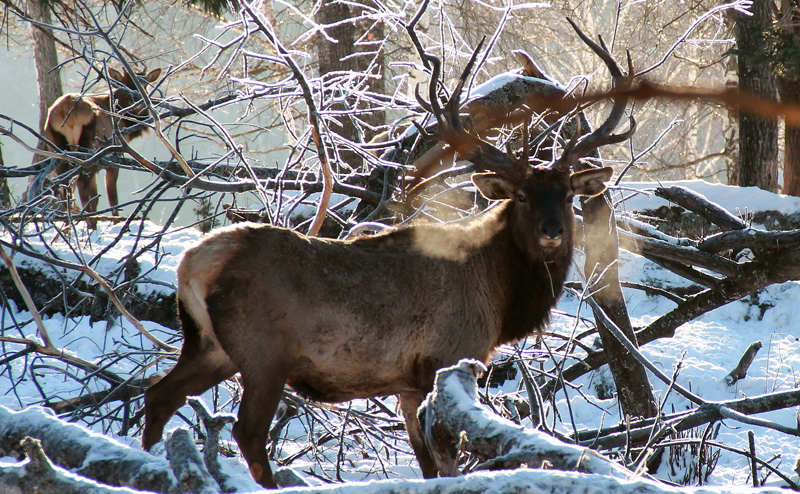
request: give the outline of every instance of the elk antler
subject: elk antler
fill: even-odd
[[[418,123],[414,123],[420,133],[427,138],[439,139],[447,143],[463,158],[484,169],[495,172],[514,182],[519,182],[524,176],[524,172],[518,168],[513,160],[504,152],[477,136],[468,132],[463,125],[459,114],[461,93],[472,69],[485,39],[483,38],[470,59],[450,97],[442,109],[439,99],[439,80],[441,73],[441,63],[438,58],[425,52],[421,56],[431,64],[432,72],[429,87],[429,102],[425,101],[420,94],[418,84],[415,90],[415,95],[418,102],[422,107],[436,118],[438,125],[438,130],[434,133],[427,132]]]
[[[628,101],[628,96],[619,96],[614,98],[614,103],[611,111],[605,122],[591,133],[578,141],[574,140],[570,142],[560,159],[554,164],[558,168],[567,169],[573,165],[580,159],[588,155],[593,151],[605,145],[618,143],[628,139],[636,132],[636,122],[632,115],[629,117],[630,129],[622,134],[612,134],[624,114]],[[627,57],[628,65],[628,75],[623,74],[621,70],[609,52],[601,36],[598,36],[599,45],[586,36],[581,30],[571,19],[566,18],[583,42],[589,46],[605,64],[611,74],[614,88],[619,89],[626,89],[630,86],[633,76],[632,63],[629,52]]]

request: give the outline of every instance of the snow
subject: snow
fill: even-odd
[[[506,72],[493,77],[476,87],[470,91],[470,99],[483,97],[494,91],[502,88],[507,85],[511,84],[516,80],[523,80],[536,81],[536,84],[544,84],[552,86],[562,91],[566,91],[563,86],[553,81],[527,76],[514,72]]]
[[[56,437],[63,438],[64,443],[69,444],[87,453],[81,470],[95,461],[102,461],[107,462],[112,460],[142,464],[139,476],[147,476],[149,472],[159,472],[169,473],[168,463],[145,452],[140,450],[125,448],[123,443],[103,434],[89,430],[76,424],[65,424],[55,418],[55,414],[51,410],[40,407],[31,407],[16,412],[0,406],[0,419],[4,425],[12,425],[19,430],[38,431],[42,437],[49,437],[53,443],[61,442],[51,439]],[[6,428],[0,426],[0,431]]]
[[[513,471],[491,472],[476,472],[467,477],[443,478],[426,481],[424,485],[428,489],[422,492],[423,480],[410,480],[354,483],[346,486],[329,486],[312,490],[303,488],[285,490],[280,492],[301,494],[322,493],[329,494],[358,492],[362,494],[410,494],[420,492],[435,494],[491,494],[515,492],[523,492],[527,494],[547,494],[565,492],[580,494],[676,494],[680,492],[691,494],[710,494],[714,492],[725,492],[735,494],[760,494],[786,492],[775,489],[730,488],[723,491],[705,488],[693,488],[682,490],[643,479],[621,479],[600,475],[592,475],[546,470],[538,470],[521,468]]]
[[[706,197],[735,215],[749,211],[776,211],[783,214],[800,213],[800,197],[776,194],[754,187],[733,187],[717,183],[712,183],[701,180],[680,180],[676,181],[665,181],[657,183],[649,182],[624,182],[620,185],[625,189],[634,190],[640,192],[633,194],[626,190],[624,196],[628,197],[625,201],[625,209],[630,210],[653,210],[663,206],[670,206],[669,202],[662,198],[656,196],[651,192],[657,187],[664,187],[679,186],[687,188]]]
[[[551,86],[565,92],[564,87],[556,82],[538,78],[522,75],[516,72],[506,72],[497,75],[482,83],[463,94],[462,97],[468,96],[468,100],[462,101],[462,105],[468,104],[470,101],[487,96],[494,91],[500,90],[518,80],[529,81],[535,81],[535,84],[542,84]],[[417,126],[409,125],[400,136],[401,140],[417,135]],[[432,115],[426,113],[419,124],[424,127],[436,122]]]
[[[720,401],[794,389],[800,384],[800,295],[800,281],[771,286],[757,295],[726,305],[678,328],[673,338],[654,341],[640,350],[669,376],[680,363],[679,383],[708,401]],[[166,292],[177,283],[175,271],[182,253],[203,236],[193,229],[177,229],[164,232],[155,222],[134,223],[131,232],[121,232],[121,226],[101,222],[97,232],[80,242],[80,251],[73,252],[54,231],[27,237],[25,247],[42,254],[50,249],[71,263],[91,262],[92,268],[105,275],[118,271],[131,251],[139,253],[138,260],[152,283],[143,283],[139,289]],[[118,375],[129,376],[133,369],[130,359],[102,360],[113,349],[127,343],[152,351],[151,343],[143,341],[131,324],[120,317],[110,325],[105,322],[90,324],[88,317],[66,318],[60,315],[44,318],[57,347],[90,362],[97,362]],[[0,405],[16,410],[43,403],[38,385],[60,398],[75,397],[86,386],[93,391],[104,387],[94,381],[77,382],[58,372],[40,367],[35,373],[25,366],[31,361],[19,357],[0,369]],[[598,386],[611,382],[606,367],[576,380],[581,392],[570,388],[557,394],[555,404],[563,421],[554,426],[565,434],[573,433],[572,416],[578,429],[592,429],[619,423],[619,409],[615,398],[598,397]],[[800,449],[800,438],[725,419],[715,440],[740,450],[748,450],[747,430],[755,432],[757,453],[797,481],[794,465]],[[800,198],[782,196],[751,188],[738,188],[696,181],[675,181],[661,185],[680,185],[698,192],[731,212],[772,210],[787,214],[800,212]],[[575,482],[576,474],[557,472],[520,471],[476,474],[467,479],[439,479],[443,492],[455,492],[462,482],[473,482],[490,492],[506,482],[523,482],[528,492],[552,491]],[[386,462],[386,474],[376,474],[375,458],[347,457],[353,466],[342,474],[347,481],[421,477],[408,445],[400,442]],[[672,288],[691,284],[635,254],[623,253],[619,269],[623,280]],[[675,307],[674,303],[662,297],[649,297],[639,290],[624,290],[634,326],[642,327]],[[747,486],[750,467],[746,457],[723,450],[708,484]],[[589,319],[592,312],[570,293],[565,293],[553,318],[552,330],[567,335],[587,329],[586,323],[575,324],[574,314]],[[2,315],[4,335],[38,340],[37,329],[28,312],[11,304]],[[631,190],[646,191],[659,185],[652,183],[627,183],[616,193],[629,198],[624,205],[625,210],[652,209],[668,203],[652,195],[632,194]],[[722,382],[749,345],[758,339],[764,344],[745,378],[729,388]],[[233,476],[233,483],[242,492],[258,490],[239,456],[222,459],[223,469]],[[664,400],[666,413],[687,409],[691,404],[674,392],[665,397],[667,385],[650,376],[657,399]],[[598,476],[594,492],[611,492],[614,482],[644,482],[652,492],[673,492],[670,488],[643,481],[628,481]],[[789,427],[796,427],[797,407],[766,413],[758,416]],[[300,439],[316,432],[309,421],[293,418],[284,435]],[[223,386],[217,395],[208,391],[202,398],[206,403],[224,404],[235,397],[235,389]],[[303,456],[290,465],[299,472],[320,467]],[[657,477],[679,481],[685,471],[679,468],[674,476],[664,464]],[[13,260],[18,267],[42,262],[17,252]],[[166,372],[173,362],[168,359],[146,371],[146,375]],[[299,449],[296,442],[287,442],[277,455],[283,459]],[[518,391],[526,400],[523,388],[512,382],[491,392]],[[143,324],[161,337],[172,332],[150,321]],[[313,412],[333,415],[347,409],[346,405]],[[114,437],[123,443],[138,447],[138,437]],[[157,255],[141,249],[160,238]],[[396,480],[397,493],[418,481]],[[167,431],[186,423],[176,415],[167,427]],[[24,348],[5,343],[4,356]],[[377,483],[367,482],[362,492],[378,492]],[[768,478],[767,486],[782,486],[774,474]],[[227,446],[235,448],[228,429],[223,435]],[[366,402],[353,402],[352,411],[364,410]],[[92,427],[96,433],[108,435],[100,422]],[[332,463],[336,462],[336,449],[331,453],[324,452]],[[182,408],[183,416],[194,417],[190,408]],[[515,354],[515,350],[505,347],[500,354]],[[92,258],[108,246],[109,250],[92,262]],[[555,349],[562,340],[553,340],[549,345]],[[12,318],[21,322],[19,331],[12,323]],[[163,447],[157,445],[154,452],[163,454]],[[390,408],[395,402],[390,399],[384,401]],[[312,484],[320,482],[303,474]],[[11,242],[7,232],[1,240]],[[551,409],[547,423],[554,421]],[[3,465],[14,463],[5,458]]]
[[[87,265],[99,274],[106,277],[122,270],[128,258],[134,253],[142,273],[154,272],[152,279],[157,280],[158,284],[143,282],[138,285],[140,292],[144,294],[151,292],[172,293],[177,285],[177,269],[181,254],[190,246],[200,240],[201,232],[191,228],[179,228],[163,234],[161,226],[151,221],[132,222],[128,230],[124,232],[122,223],[99,222],[97,231],[91,233],[81,242],[70,242],[77,249],[70,249],[61,237],[60,233],[52,230],[39,233],[31,225],[23,234],[25,238],[24,248],[44,256],[48,256],[49,249],[55,247],[60,260],[79,265]],[[16,266],[25,267],[40,268],[44,266],[44,261],[15,252],[13,258]],[[70,279],[77,277],[79,272],[73,269],[63,269],[61,272]],[[158,241],[158,249],[147,248],[153,241]],[[79,233],[86,234],[85,227]]]

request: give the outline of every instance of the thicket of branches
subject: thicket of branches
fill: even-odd
[[[40,340],[35,340],[4,303],[1,363],[3,379],[37,381],[41,403],[68,420],[85,423],[110,434],[137,436],[142,427],[141,392],[171,366],[180,340],[172,306],[174,287],[155,279],[163,237],[187,225],[177,222],[181,210],[197,209],[202,229],[246,218],[338,238],[354,230],[421,220],[442,221],[472,217],[487,206],[463,185],[471,169],[458,163],[409,197],[409,186],[420,179],[413,156],[434,145],[415,136],[400,139],[411,120],[426,125],[413,91],[431,75],[416,51],[423,48],[443,59],[445,83],[458,75],[481,35],[490,37],[474,83],[519,65],[510,51],[524,47],[551,78],[578,95],[604,90],[610,83],[604,67],[570,32],[562,14],[579,13],[584,31],[603,34],[616,59],[629,49],[636,72],[664,83],[719,85],[729,68],[722,55],[728,46],[724,13],[740,4],[711,8],[700,1],[676,10],[675,18],[660,18],[670,9],[639,2],[630,8],[563,5],[547,9],[528,3],[515,8],[473,1],[464,5],[362,2],[355,17],[341,21],[358,26],[357,56],[363,68],[318,74],[314,46],[332,27],[316,23],[311,3],[238,3],[215,36],[199,36],[203,46],[198,54],[179,54],[156,86],[147,88],[146,119],[137,125],[149,127],[160,150],[157,158],[143,155],[118,135],[99,151],[79,150],[36,151],[45,158],[32,165],[6,162],[1,174],[9,179],[47,178],[44,186],[2,208],[3,298],[29,310]],[[658,231],[634,217],[617,215],[621,246],[645,256],[695,283],[692,291],[680,293],[638,286],[676,301],[676,308],[634,334],[639,345],[671,336],[681,323],[775,283],[800,278],[796,232],[753,232],[746,223],[684,190],[659,188],[659,193],[720,227],[704,238],[677,238]],[[282,467],[303,459],[308,474],[330,483],[359,475],[392,478],[404,472],[396,459],[411,457],[400,417],[389,400],[375,399],[350,405],[317,406],[288,391],[271,433],[270,453]],[[640,132],[626,145],[603,154],[624,176],[703,177],[727,173],[733,131],[721,106],[695,101],[679,104],[653,100],[630,106]],[[582,393],[569,382],[607,362],[606,353],[592,349],[595,330],[507,348],[487,377],[479,398],[496,412],[518,423],[527,420],[553,435],[558,421],[576,431],[569,418],[556,416],[546,404],[560,393]],[[797,430],[747,417],[756,412],[796,405],[800,399],[797,393],[752,398],[747,402],[711,403],[674,383],[675,377],[655,374],[697,406],[690,411],[666,414],[600,430],[559,437],[565,441],[591,446],[636,472],[645,468],[655,451],[684,448],[708,451],[713,442],[713,423],[723,418],[772,427],[797,436]],[[68,62],[83,67],[86,93],[105,93],[115,88],[107,78],[107,67],[154,67],[165,60],[149,60],[145,46],[129,47],[127,31],[144,30],[138,8],[130,2],[118,10],[78,1],[69,12],[56,2],[55,36],[77,56]],[[149,177],[138,197],[125,200],[121,226],[113,230],[102,220],[99,228],[115,232],[109,247],[138,232],[131,251],[110,271],[98,271],[106,248],[86,255],[84,245],[98,235],[87,230],[87,214],[65,206],[59,188],[68,192],[81,167],[96,163]],[[109,345],[104,357],[91,363],[54,346],[40,317],[41,313],[127,321],[137,332],[120,346]],[[592,299],[597,287],[590,282],[571,285],[575,295],[592,305],[596,318],[630,349],[638,363],[653,370],[603,307]],[[35,149],[43,133],[6,115],[0,115],[0,139]],[[558,154],[567,143],[560,133],[567,121],[532,115],[531,137],[548,126],[549,153]],[[215,412],[233,412],[238,402],[238,383],[228,382],[209,392],[207,406]],[[200,440],[210,441],[201,407],[179,416]],[[500,144],[518,141],[521,121],[484,134]],[[525,392],[504,394],[496,387],[502,374],[519,375]],[[608,110],[600,103],[584,110],[589,128],[602,121]],[[687,483],[703,479],[715,461],[709,452]],[[754,477],[762,479],[774,470],[766,461],[754,460]],[[39,379],[56,374],[64,381],[56,395]],[[59,178],[51,175],[58,159],[77,166]],[[10,254],[42,260],[37,266],[15,266]],[[223,123],[219,116],[224,108],[243,114],[243,120]],[[224,91],[199,90],[212,80],[225,80]],[[155,230],[143,220],[162,210],[164,218]],[[286,432],[291,420],[308,434],[292,438]],[[158,321],[167,330],[148,331],[139,320]],[[22,9],[9,8],[20,23],[30,22]],[[468,472],[479,460],[467,456],[461,467]],[[373,81],[381,70],[385,84],[379,93]],[[355,138],[342,132],[346,121],[356,129]],[[366,142],[380,132],[388,132],[381,143]],[[273,153],[259,153],[277,143],[286,143]],[[235,454],[226,440],[219,453]],[[746,360],[731,381],[746,374]],[[111,211],[101,209],[96,215],[106,221]],[[20,398],[20,407],[36,404]],[[372,117],[385,114],[383,125]],[[474,114],[465,117],[479,127]],[[140,289],[161,284],[158,291]]]

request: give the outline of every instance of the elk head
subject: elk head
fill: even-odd
[[[480,173],[472,175],[472,181],[484,197],[491,200],[513,200],[513,208],[509,219],[518,245],[523,251],[534,252],[541,250],[545,258],[549,258],[561,250],[562,245],[570,247],[574,220],[571,210],[574,195],[595,196],[606,190],[604,182],[610,179],[613,171],[609,166],[601,169],[592,169],[570,174],[568,170],[557,170],[546,168],[532,168],[527,176],[518,181],[511,180],[497,173]]]
[[[610,167],[598,168],[583,164],[585,170],[570,174],[570,168],[602,146],[623,141],[631,137],[635,131],[635,121],[630,117],[631,128],[626,132],[618,135],[611,134],[624,114],[627,98],[617,98],[608,119],[593,132],[585,136],[579,136],[581,125],[562,153],[561,157],[545,166],[530,166],[529,159],[527,125],[524,125],[524,146],[520,155],[510,152],[504,152],[477,136],[465,131],[459,115],[459,107],[463,88],[482,45],[482,40],[464,70],[450,98],[443,108],[439,102],[439,80],[441,72],[441,63],[434,55],[422,54],[432,68],[431,82],[429,86],[429,102],[422,99],[417,86],[416,97],[419,104],[436,118],[439,130],[434,134],[428,133],[418,124],[418,132],[431,138],[441,139],[453,147],[459,156],[490,172],[473,174],[472,180],[482,195],[491,200],[512,200],[510,219],[518,246],[528,252],[541,251],[546,258],[554,255],[563,246],[571,250],[574,218],[571,211],[572,196],[596,196],[605,191],[605,183],[614,172]],[[601,37],[599,46],[587,37],[572,21],[568,20],[580,37],[608,66],[616,86],[630,84],[630,77],[624,76],[604,45]]]
[[[138,121],[147,116],[147,110],[144,103],[140,98],[135,100],[132,91],[138,91],[145,87],[141,85],[137,86],[137,82],[133,79],[128,71],[121,72],[112,68],[108,68],[109,77],[120,84],[113,92],[114,98],[120,114],[122,118],[120,125],[121,129],[134,125]],[[136,76],[148,84],[153,84],[160,77],[162,70],[160,67],[147,72],[136,72]],[[146,129],[141,129],[126,135],[126,140],[129,141],[142,135]]]

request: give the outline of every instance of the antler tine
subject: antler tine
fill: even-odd
[[[429,94],[430,102],[425,101],[419,91],[419,83],[415,87],[415,97],[417,101],[424,110],[435,117],[439,126],[441,132],[442,127],[441,108],[438,101],[438,94],[437,86],[441,70],[441,63],[438,58],[423,51],[422,57],[429,62],[432,68],[431,81],[429,85]],[[419,132],[427,138],[434,138],[436,137],[425,130],[421,125],[414,121],[413,123]]]
[[[459,153],[461,157],[485,169],[499,173],[511,179],[515,180],[520,178],[520,173],[510,158],[503,152],[477,136],[466,131],[463,126],[459,113],[463,88],[474,66],[485,39],[485,36],[479,43],[470,60],[464,69],[449,99],[443,109],[439,101],[438,93],[441,70],[441,63],[438,58],[427,53],[423,54],[424,59],[430,62],[432,68],[431,79],[429,86],[429,102],[424,101],[419,92],[419,85],[415,89],[415,95],[419,104],[436,118],[439,128],[436,134],[432,135],[424,131],[419,124],[415,124],[420,132],[429,137],[433,137],[443,140]]]
[[[477,57],[486,39],[485,35],[479,42],[468,63],[465,67],[450,98],[445,107],[446,112],[447,111],[451,121],[461,126],[461,122],[459,113],[461,94],[467,79],[471,73],[477,59]]]
[[[618,65],[611,55],[604,42],[602,36],[598,36],[600,46],[596,43],[581,30],[574,21],[573,22],[568,16],[566,19],[576,32],[579,37],[586,45],[590,47],[595,54],[603,61],[610,71],[615,84],[619,78],[624,77]]]
[[[456,132],[463,130],[459,116],[460,102],[460,96],[467,78],[468,78],[477,59],[477,56],[481,49],[486,38],[484,36],[473,53],[470,60],[464,69],[450,98],[443,109],[439,103],[438,92],[438,88],[441,72],[441,62],[436,56],[426,53],[422,56],[430,63],[432,68],[431,81],[429,85],[429,102],[424,101],[419,92],[419,84],[415,89],[415,96],[419,104],[427,111],[433,114],[436,119],[440,129],[440,133],[449,131],[451,124],[457,127]]]
[[[634,118],[630,117],[630,129],[624,133],[616,135],[612,133],[624,115],[628,101],[628,97],[615,97],[611,112],[605,121],[593,132],[585,137],[571,149],[565,151],[556,165],[561,168],[567,168],[596,149],[605,145],[621,142],[629,138],[635,133],[636,125]],[[601,36],[599,36],[599,45],[586,36],[582,30],[568,17],[567,20],[580,38],[604,63],[611,74],[614,88],[624,87],[631,83],[630,74],[633,74],[631,58],[629,52],[627,58],[629,70],[627,77],[621,70],[607,48]]]

